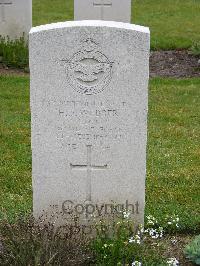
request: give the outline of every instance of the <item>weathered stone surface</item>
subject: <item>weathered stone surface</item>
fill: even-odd
[[[19,38],[23,36],[23,34],[27,37],[30,30],[32,26],[32,0],[0,0],[0,35],[6,37],[8,36],[11,39]]]
[[[105,20],[110,21],[129,22],[130,24],[131,18],[131,0],[78,0],[74,0],[74,19],[77,20]]]
[[[97,212],[97,206],[105,206],[101,209],[102,215],[106,210],[106,204],[133,204],[129,208],[139,222],[143,222],[145,191],[146,156],[149,61],[149,32],[148,28],[116,22],[89,21],[59,23],[32,28],[30,35],[31,102],[32,122],[33,190],[34,214],[38,216],[51,205],[61,211],[64,202],[77,211],[76,205],[81,203],[84,207],[79,206],[85,213],[85,204],[93,204],[88,212],[92,213],[93,206]]]

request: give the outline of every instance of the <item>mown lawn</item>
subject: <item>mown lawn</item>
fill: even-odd
[[[153,79],[150,83],[149,118],[148,141],[148,164],[146,194],[147,205],[146,206],[146,214],[152,214],[162,220],[166,215],[178,214],[180,218],[181,230],[186,232],[200,230],[200,198],[199,194],[200,182],[200,167],[199,162],[200,150],[199,146],[200,134],[200,123],[199,119],[200,107],[200,93],[199,89],[200,85],[200,79],[180,80],[175,80]],[[20,212],[30,212],[32,204],[31,167],[30,124],[29,95],[29,77],[4,77],[0,76],[0,185],[0,212],[6,214],[11,217]]]
[[[29,82],[28,78],[22,78],[0,77],[0,185],[0,211],[12,216],[16,213],[23,212],[31,209],[32,202],[31,171],[31,167],[30,124],[29,95]]]
[[[199,159],[200,155],[200,115],[200,79],[177,80],[163,79],[154,79],[150,84],[149,118],[148,139],[148,154],[147,189],[146,193],[147,207],[147,213],[151,213],[155,216],[163,217],[168,214],[176,213],[181,217],[182,223],[182,229],[188,231],[197,228],[200,230],[200,167]]]
[[[151,33],[151,45],[152,49],[167,49],[165,50],[180,48],[187,48],[191,46],[193,42],[200,41],[200,0],[133,0],[132,7],[132,23],[143,25],[150,27]],[[61,21],[73,20],[73,4],[74,0],[33,0],[33,25],[38,25]]]

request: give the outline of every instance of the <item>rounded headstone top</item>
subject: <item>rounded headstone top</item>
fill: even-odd
[[[55,23],[43,25],[35,27],[34,27],[30,30],[30,34],[36,33],[49,30],[66,28],[75,27],[100,27],[117,28],[127,30],[131,30],[149,34],[150,32],[148,27],[132,24],[120,22],[111,21],[91,20],[84,20],[82,21],[71,21]]]

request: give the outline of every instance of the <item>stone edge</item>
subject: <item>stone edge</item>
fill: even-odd
[[[91,20],[85,20],[81,21],[71,21],[55,23],[37,26],[32,28],[31,29],[29,33],[30,35],[36,33],[49,30],[66,28],[71,27],[101,27],[116,28],[130,30],[136,31],[148,34],[150,34],[149,28],[143,26],[132,24],[120,22],[111,21]]]

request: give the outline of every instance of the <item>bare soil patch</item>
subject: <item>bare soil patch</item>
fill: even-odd
[[[191,242],[194,238],[194,236],[188,235],[176,235],[174,236],[169,236],[162,240],[160,241],[163,241],[165,247],[164,256],[164,257],[169,258],[176,257],[174,258],[178,259],[179,263],[180,266],[191,266],[195,265],[195,264],[186,259],[184,254],[183,251],[187,244]]]
[[[153,77],[164,77],[183,78],[200,77],[200,56],[195,56],[191,54],[186,50],[174,50],[172,51],[157,51],[151,52],[150,61],[150,76]]]
[[[20,69],[8,67],[0,63],[0,75],[4,75],[8,76],[11,75],[24,76],[28,76],[29,74],[28,72],[23,70],[24,69]]]

